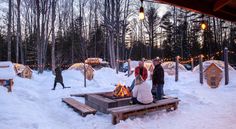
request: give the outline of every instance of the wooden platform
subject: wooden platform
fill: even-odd
[[[96,112],[96,110],[95,109],[88,106],[79,102],[72,98],[64,98],[61,100],[67,104],[67,105],[71,107],[76,111],[79,113],[80,113],[80,115],[84,117],[89,114],[95,114]]]
[[[107,110],[112,114],[112,123],[115,124],[119,123],[120,120],[124,120],[131,116],[144,115],[146,113],[152,112],[165,109],[165,110],[169,111],[176,110],[178,106],[178,104],[180,100],[175,98],[169,98],[167,99],[160,100],[155,102],[157,103],[154,103],[146,105],[140,105],[140,104],[124,106],[121,107],[111,108]]]

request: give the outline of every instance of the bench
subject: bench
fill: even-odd
[[[9,86],[7,86],[8,92],[12,92],[12,88],[14,83],[13,80],[14,79],[5,80],[7,79],[0,79],[0,87],[1,85],[4,86],[4,83],[3,85],[4,81],[9,81]]]
[[[81,103],[78,101],[72,98],[63,98],[62,101],[67,104],[67,105],[71,107],[76,111],[82,116],[84,117],[89,114],[95,114],[96,112],[96,110],[95,109],[88,106],[82,103]]]
[[[177,109],[178,105],[178,104],[180,100],[175,98],[168,98],[170,99],[165,99],[157,101],[154,103],[146,105],[140,105],[140,104],[124,106],[121,107],[111,108],[107,110],[112,114],[112,124],[116,124],[119,123],[120,120],[124,120],[131,116],[143,115],[147,113],[156,111],[166,109],[166,111],[172,111]]]

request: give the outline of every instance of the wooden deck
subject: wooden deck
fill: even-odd
[[[172,111],[177,109],[178,105],[178,104],[180,100],[175,98],[167,98],[169,99],[165,99],[157,101],[154,103],[146,105],[140,105],[140,104],[124,106],[121,107],[111,108],[107,110],[112,114],[112,123],[115,124],[119,123],[120,120],[124,120],[131,116],[143,115],[147,113],[156,111],[165,109],[167,111]]]
[[[67,105],[71,107],[76,111],[79,113],[80,113],[80,115],[84,117],[89,114],[95,114],[96,112],[96,110],[95,109],[88,106],[79,102],[72,98],[64,98],[61,100],[67,104]]]

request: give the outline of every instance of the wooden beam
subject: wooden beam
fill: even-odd
[[[233,0],[217,0],[215,4],[214,5],[213,11],[218,11],[219,10],[223,7],[231,2]]]

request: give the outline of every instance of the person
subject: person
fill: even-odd
[[[135,80],[135,86],[132,92],[132,103],[135,104],[149,104],[153,102],[153,97],[151,92],[151,88],[146,81],[145,82],[141,75],[140,75],[136,77]]]
[[[147,70],[144,66],[144,61],[143,60],[139,62],[139,64],[135,69],[135,77],[139,76],[140,74],[145,82],[146,78],[147,80],[148,74]],[[135,80],[134,80],[129,88],[131,91],[132,91],[135,85]]]
[[[164,81],[164,71],[162,65],[161,67],[161,62],[160,57],[159,59],[158,57],[154,59],[153,62],[153,63],[155,67],[153,71],[152,84],[153,84],[152,88],[152,92],[156,97],[157,100],[161,100],[164,95],[164,89],[163,91]]]
[[[154,69],[153,62],[149,68],[150,74],[150,80],[152,80],[153,72]]]
[[[52,90],[55,90],[57,83],[60,83],[62,85],[63,89],[67,87],[65,87],[63,81],[62,72],[60,66],[58,65],[55,70],[55,75],[54,86]]]

